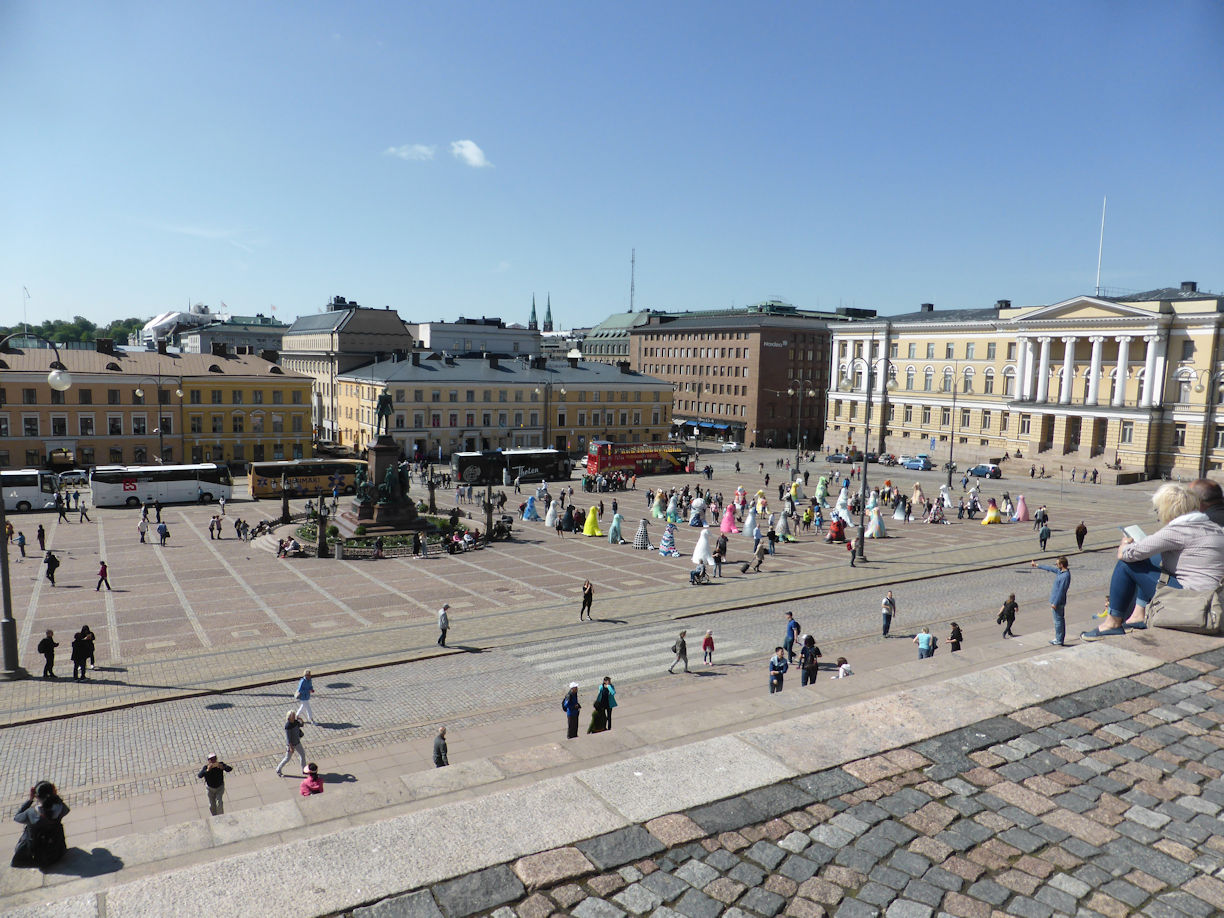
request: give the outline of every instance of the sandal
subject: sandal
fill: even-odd
[[[1099,640],[1105,637],[1116,636],[1124,636],[1126,632],[1125,628],[1119,627],[1117,628],[1095,628],[1090,631],[1082,632],[1080,636],[1081,640],[1089,642]]]

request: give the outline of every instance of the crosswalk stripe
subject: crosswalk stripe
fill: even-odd
[[[633,643],[647,645],[663,641],[669,646],[676,638],[682,628],[672,621],[633,629],[631,635],[622,636],[623,632],[616,630],[595,632],[594,639],[623,646]],[[516,654],[549,653],[574,648],[588,649],[591,644],[593,637],[591,633],[583,633],[544,642],[538,642],[515,648]],[[690,649],[694,644],[700,645],[700,637],[694,637],[689,640]]]

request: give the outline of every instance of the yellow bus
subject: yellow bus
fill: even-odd
[[[359,460],[335,459],[305,459],[288,461],[255,462],[251,464],[249,476],[249,494],[251,498],[280,497],[283,475],[291,497],[316,497],[322,494],[330,495],[335,487],[343,494],[354,494],[356,470],[368,464]]]

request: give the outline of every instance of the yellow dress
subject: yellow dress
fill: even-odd
[[[1003,519],[996,503],[991,501],[987,509],[986,514],[980,525],[999,524],[1003,523]]]
[[[589,510],[584,528],[584,535],[592,537],[604,535],[598,526],[598,514],[596,506],[592,506]]]

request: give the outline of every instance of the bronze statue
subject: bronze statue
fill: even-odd
[[[385,495],[384,500],[390,501],[395,499],[396,495],[396,486],[398,482],[398,475],[395,465],[388,465],[383,483],[380,489],[380,494],[385,491]]]
[[[383,427],[385,418],[385,432],[389,437],[390,431],[390,426],[393,409],[393,401],[388,389],[384,389],[378,398],[376,408],[376,415],[375,436],[379,436],[379,429]]]

